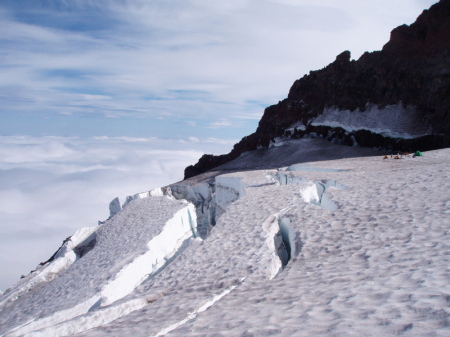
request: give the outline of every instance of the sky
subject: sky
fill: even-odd
[[[146,1],[140,0],[77,0],[69,1],[1,0],[0,8],[0,289],[4,290],[18,278],[53,253],[63,239],[80,227],[91,226],[108,215],[108,203],[112,199],[181,180],[185,166],[195,163],[203,153],[226,154],[237,140],[255,131],[264,108],[285,98],[293,82],[311,70],[323,68],[344,50],[350,50],[355,60],[366,51],[379,50],[388,41],[391,30],[400,24],[411,24],[422,11],[437,1],[431,0],[308,1],[304,0],[233,0],[225,1],[187,0]]]

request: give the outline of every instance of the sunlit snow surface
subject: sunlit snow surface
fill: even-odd
[[[423,157],[384,160],[382,155],[368,156],[367,150],[328,145],[322,140],[301,140],[287,143],[281,147],[245,154],[235,162],[237,168],[256,166],[262,169],[237,172],[227,163],[228,172],[205,174],[172,186],[172,190],[186,195],[216,217],[214,226],[202,241],[191,227],[196,218],[193,204],[176,200],[169,195],[134,199],[97,230],[95,247],[51,281],[39,285],[17,298],[10,299],[0,307],[0,335],[13,336],[158,336],[450,336],[449,314],[450,290],[449,256],[450,202],[450,149],[426,152]],[[152,260],[126,275],[143,256],[167,256],[161,261]],[[319,149],[352,158],[326,160],[320,155],[311,155]],[[306,158],[295,156],[290,146],[305,147]],[[157,242],[157,251],[168,250],[162,253],[149,253],[150,242]],[[272,158],[268,169],[254,158]],[[289,155],[299,163],[309,164],[286,167],[296,163],[285,158]],[[281,158],[279,168],[274,168],[276,158]],[[215,196],[206,195],[214,186]],[[170,249],[164,249],[165,243],[173,242]],[[170,229],[166,236],[161,236],[164,229]]]

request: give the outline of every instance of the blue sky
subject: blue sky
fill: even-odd
[[[81,227],[92,226],[108,217],[108,202],[118,196],[123,203],[125,196],[182,180],[184,167],[197,161],[203,153],[227,153],[237,140],[255,131],[264,108],[285,98],[293,82],[310,71],[324,67],[344,50],[350,50],[354,59],[366,51],[378,50],[388,41],[390,31],[400,24],[413,22],[418,15],[436,0],[314,0],[230,0],[226,1],[182,0],[1,0],[0,9],[0,289],[4,289],[50,256],[65,238]]]
[[[127,136],[177,138],[191,136],[229,138],[240,138],[254,131],[265,107],[285,98],[291,84],[310,70],[321,68],[334,60],[336,55],[348,48],[356,59],[365,51],[379,49],[388,40],[390,30],[401,23],[412,23],[420,11],[436,1],[418,0],[376,0],[360,2],[351,1],[257,0],[203,1],[198,0],[168,1],[119,0],[105,1],[69,1],[3,0],[0,4],[0,100],[0,134],[7,135],[23,134],[73,136]]]

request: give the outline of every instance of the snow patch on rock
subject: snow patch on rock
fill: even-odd
[[[432,130],[430,126],[424,122],[416,108],[413,106],[403,106],[402,101],[394,105],[389,105],[381,109],[374,105],[368,105],[365,111],[361,111],[358,109],[354,111],[344,110],[340,110],[336,107],[325,108],[322,114],[315,118],[310,124],[314,126],[318,126],[339,127],[348,132],[363,130],[367,130],[386,137],[397,138],[410,139],[430,134]]]
[[[306,130],[306,126],[300,121],[297,122],[293,124],[289,127],[285,129],[285,132],[289,132],[292,135],[295,131],[299,130],[304,131]]]
[[[270,141],[269,144],[268,148],[279,147],[284,145],[285,144],[283,140],[283,138],[279,137],[277,137],[273,140],[275,141]]]

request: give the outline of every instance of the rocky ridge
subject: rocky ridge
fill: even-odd
[[[324,68],[310,73],[295,81],[290,90],[287,98],[274,105],[266,108],[255,133],[245,137],[237,143],[229,154],[217,156],[207,155],[202,156],[197,164],[185,168],[185,179],[215,168],[238,157],[244,152],[269,147],[279,140],[290,138],[301,138],[307,136],[320,137],[335,143],[394,151],[422,151],[442,148],[450,146],[450,0],[441,0],[421,14],[413,24],[399,26],[392,31],[389,42],[384,45],[381,51],[366,52],[357,60],[351,60],[351,53],[347,50],[337,56],[335,61]],[[384,129],[365,127],[361,121],[371,116],[384,120]]]

